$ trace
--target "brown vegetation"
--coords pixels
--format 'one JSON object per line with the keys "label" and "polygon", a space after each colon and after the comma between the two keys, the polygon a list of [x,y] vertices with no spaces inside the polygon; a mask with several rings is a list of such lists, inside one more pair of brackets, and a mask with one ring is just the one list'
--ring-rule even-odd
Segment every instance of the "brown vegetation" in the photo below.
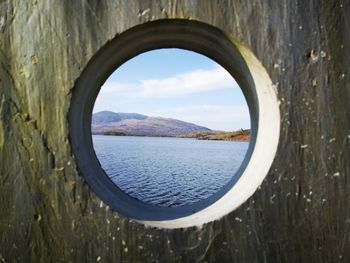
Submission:
{"label": "brown vegetation", "polygon": [[250,139],[250,130],[243,130],[243,129],[239,131],[229,132],[220,131],[204,132],[196,132],[188,134],[184,134],[176,137],[187,138],[195,138],[201,140],[216,140],[237,141],[249,141]]}

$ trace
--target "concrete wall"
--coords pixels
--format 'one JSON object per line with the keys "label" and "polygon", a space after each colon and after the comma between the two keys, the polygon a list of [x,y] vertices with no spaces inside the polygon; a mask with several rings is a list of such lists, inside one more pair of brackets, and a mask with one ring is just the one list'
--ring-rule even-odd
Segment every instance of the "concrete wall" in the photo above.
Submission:
{"label": "concrete wall", "polygon": [[[346,262],[350,260],[350,103],[350,4],[349,0],[276,1],[272,0],[230,1],[191,0],[153,1],[140,0],[120,1],[4,0],[0,4],[0,262],[197,262]],[[197,20],[218,27],[237,42],[250,49],[265,67],[277,89],[282,119],[279,147],[274,163],[260,189],[245,204],[222,219],[197,228],[170,230],[147,228],[111,211],[90,190],[80,175],[70,148],[67,117],[74,83],[94,54],[109,41],[131,27],[153,20],[179,18]]]}

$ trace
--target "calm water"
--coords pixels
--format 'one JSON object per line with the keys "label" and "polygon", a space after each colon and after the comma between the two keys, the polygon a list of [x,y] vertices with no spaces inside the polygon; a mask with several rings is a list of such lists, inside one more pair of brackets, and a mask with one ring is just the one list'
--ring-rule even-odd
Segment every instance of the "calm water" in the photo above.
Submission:
{"label": "calm water", "polygon": [[144,202],[161,206],[180,206],[193,203],[206,198],[216,192],[230,180],[240,166],[248,147],[248,142],[216,141],[209,141],[192,139],[174,138],[111,136],[93,135],[94,148],[102,167],[115,184],[128,194]]}

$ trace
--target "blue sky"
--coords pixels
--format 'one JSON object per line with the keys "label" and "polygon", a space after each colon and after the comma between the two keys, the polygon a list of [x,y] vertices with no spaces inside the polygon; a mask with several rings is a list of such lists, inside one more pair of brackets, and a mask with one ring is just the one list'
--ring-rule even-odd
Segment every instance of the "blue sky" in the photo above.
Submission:
{"label": "blue sky", "polygon": [[133,58],[122,65],[106,80],[96,100],[93,113],[105,110],[117,112],[134,112],[156,117],[174,118],[204,126],[214,130],[223,130],[227,131],[250,127],[250,119],[247,105],[240,88],[229,73],[214,61],[197,53],[180,49],[159,49],[144,53]]}

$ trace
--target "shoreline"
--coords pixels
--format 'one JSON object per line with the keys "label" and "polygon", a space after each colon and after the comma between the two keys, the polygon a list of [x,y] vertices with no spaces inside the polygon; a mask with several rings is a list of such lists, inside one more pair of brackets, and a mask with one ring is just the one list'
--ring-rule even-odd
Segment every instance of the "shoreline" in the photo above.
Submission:
{"label": "shoreline", "polygon": [[112,132],[96,133],[92,133],[92,135],[114,136],[119,137],[123,137],[127,136],[134,137],[145,137],[168,138],[184,138],[201,140],[224,141],[232,141],[249,142],[250,140],[250,132],[244,131],[238,131],[234,132],[213,132],[197,133],[193,133],[181,135],[174,136],[166,135],[142,135],[130,134],[126,134],[119,132]]}

